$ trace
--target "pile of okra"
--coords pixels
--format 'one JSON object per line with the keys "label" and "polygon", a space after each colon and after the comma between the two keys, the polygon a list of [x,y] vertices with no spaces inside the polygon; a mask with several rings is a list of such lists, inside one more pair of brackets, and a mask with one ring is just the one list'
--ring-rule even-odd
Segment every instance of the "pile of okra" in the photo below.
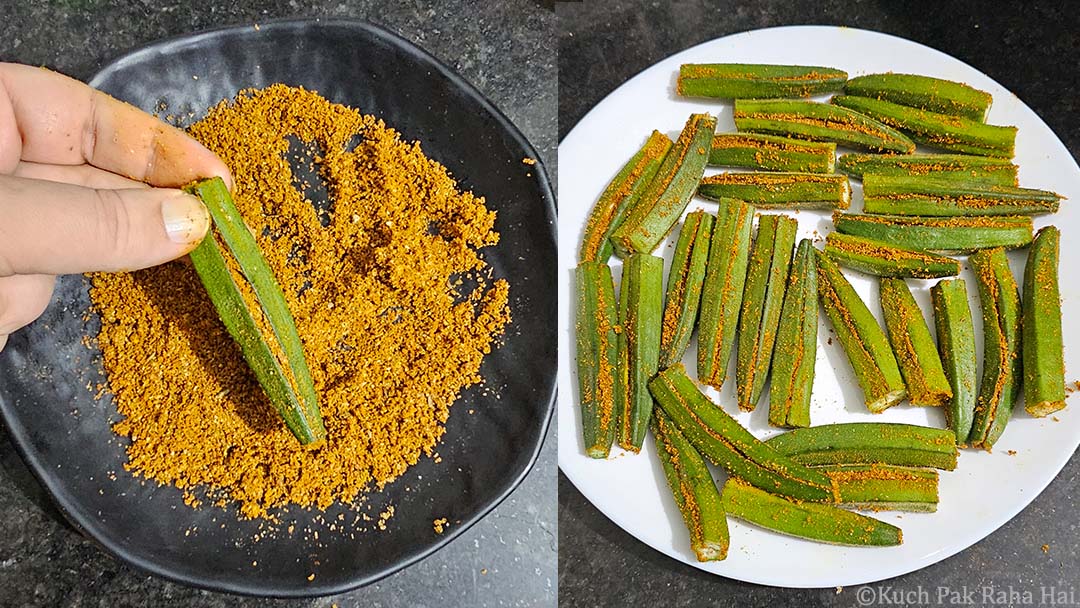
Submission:
{"label": "pile of okra", "polygon": [[[955,469],[958,447],[990,449],[1003,432],[1022,390],[1028,413],[1044,417],[1066,406],[1058,279],[1059,231],[1050,225],[1034,233],[1032,215],[1057,212],[1061,195],[1018,186],[1013,156],[1017,128],[985,123],[992,95],[963,84],[925,76],[888,73],[851,77],[841,70],[822,67],[734,64],[681,65],[676,91],[683,96],[733,100],[736,133],[716,133],[717,119],[705,113],[691,115],[676,142],[656,130],[603,191],[588,220],[576,270],[576,354],[585,447],[589,457],[606,458],[613,443],[637,453],[650,431],[698,560],[724,560],[728,547],[727,515],[782,533],[829,543],[886,546],[901,543],[900,529],[854,510],[936,511],[938,471]],[[819,307],[823,310],[856,376],[869,411],[879,413],[901,402],[945,408],[948,429],[889,423],[810,424],[810,401],[815,367]],[[734,351],[737,407],[753,411],[771,374],[768,422],[792,430],[761,442],[702,392],[698,383],[720,389]],[[759,215],[754,238],[755,209],[832,210],[833,228],[820,251],[809,238],[796,241],[797,220],[782,214]],[[983,323],[984,354],[980,378],[967,288],[956,255],[965,255],[975,275]],[[679,230],[665,290],[663,259],[652,254],[675,227],[694,195],[716,203],[714,214],[700,209],[687,214]],[[863,302],[841,269],[880,277],[879,303]],[[906,279],[941,279],[931,287],[933,328],[927,324]],[[1028,248],[1022,293],[1006,259],[1006,249]],[[697,383],[680,362],[696,328]],[[850,213],[850,178],[863,182],[863,213]],[[609,264],[612,254],[622,258],[622,277],[617,297]],[[705,461],[723,468],[729,475],[720,492]],[[703,178],[706,165],[741,169]],[[869,306],[879,304],[886,327],[881,327]],[[838,92],[825,103],[805,98]],[[855,151],[837,157],[837,146]]]}

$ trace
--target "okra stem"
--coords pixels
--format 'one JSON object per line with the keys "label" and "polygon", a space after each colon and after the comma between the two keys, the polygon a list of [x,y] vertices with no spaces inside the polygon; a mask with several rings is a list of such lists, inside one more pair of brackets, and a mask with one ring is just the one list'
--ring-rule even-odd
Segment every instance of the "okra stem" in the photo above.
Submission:
{"label": "okra stem", "polygon": [[621,224],[627,212],[641,196],[657,172],[672,143],[666,135],[654,131],[643,146],[622,168],[604,190],[594,207],[587,222],[579,255],[579,262],[592,261],[607,262],[613,251],[610,237]]}
{"label": "okra stem", "polygon": [[959,116],[979,122],[984,122],[992,101],[992,96],[988,93],[964,84],[943,79],[920,75],[889,73],[859,76],[851,79],[844,85],[844,92],[849,95],[884,100],[893,103],[947,115]]}
{"label": "okra stem", "polygon": [[1031,243],[1033,232],[1033,222],[1031,216],[968,216],[932,217],[885,215],[864,215],[844,213],[836,213],[833,217],[834,227],[841,233],[888,243],[895,247],[952,253],[969,253],[979,249],[995,247],[1015,248],[1024,247]]}
{"label": "okra stem", "polygon": [[866,174],[922,177],[951,178],[962,180],[972,180],[994,185],[1017,187],[1017,166],[1007,160],[991,157],[956,154],[911,154],[907,155],[885,154],[844,154],[837,159],[836,166],[839,171],[860,180]]}
{"label": "okra stem", "polygon": [[772,172],[744,172],[740,173],[723,173],[702,178],[697,194],[708,199],[734,198],[765,208],[838,209],[848,209],[852,196],[847,176],[836,174]]}
{"label": "okra stem", "polygon": [[736,335],[736,330],[745,284],[754,208],[741,201],[726,199],[720,201],[711,239],[699,313],[697,374],[702,382],[719,389],[724,382]]}
{"label": "okra stem", "polygon": [[983,215],[1026,215],[1056,212],[1062,197],[1054,192],[1034,189],[986,185],[977,181],[971,182],[945,178],[873,175],[865,175],[863,179],[864,209],[865,213],[904,215],[942,216]]}
{"label": "okra stem", "polygon": [[714,166],[738,167],[759,170],[822,173],[834,173],[836,144],[813,142],[776,136],[748,133],[722,133],[714,136],[708,164]]}
{"label": "okra stem", "polygon": [[946,376],[932,335],[920,309],[904,280],[896,278],[882,278],[880,284],[880,299],[888,335],[898,362],[908,393],[910,402],[914,405],[931,406],[943,406],[953,396],[950,384]]}
{"label": "okra stem", "polygon": [[802,239],[799,244],[790,271],[774,349],[771,373],[769,422],[775,426],[806,427],[810,425],[810,405],[815,365],[818,317],[817,274],[813,246],[811,239]]}
{"label": "okra stem", "polygon": [[875,318],[833,261],[819,252],[816,256],[817,262],[819,295],[822,306],[830,320],[839,341],[846,353],[865,396],[866,405],[871,412],[879,413],[903,400],[907,394],[897,363],[884,333]]}
{"label": "okra stem", "polygon": [[653,416],[652,427],[656,441],[658,454],[674,499],[690,534],[691,547],[699,561],[715,561],[725,559],[729,548],[729,536],[726,515],[722,508],[720,493],[703,458],[664,413],[659,410]]}
{"label": "okra stem", "polygon": [[831,98],[831,103],[861,113],[902,132],[919,144],[960,153],[1011,158],[1014,153],[1016,127],[990,125],[957,116],[952,116],[904,106],[880,99],[846,95],[838,95]]}
{"label": "okra stem", "polygon": [[723,509],[730,515],[769,530],[801,538],[832,544],[863,546],[894,546],[902,543],[902,533],[900,529],[887,523],[830,505],[794,501],[751,486],[736,479],[729,479],[724,486],[722,496]]}
{"label": "okra stem", "polygon": [[839,264],[869,274],[882,277],[898,277],[931,278],[957,275],[961,271],[959,262],[951,258],[923,251],[898,247],[889,243],[833,231],[826,237],[825,255]]}
{"label": "okra stem", "polygon": [[838,503],[857,509],[877,511],[884,510],[916,512],[936,512],[938,501],[938,471],[918,468],[874,464],[870,465],[833,465],[821,467],[837,487]]}
{"label": "okra stem", "polygon": [[665,156],[657,172],[627,215],[624,221],[614,232],[610,238],[617,253],[624,257],[631,252],[651,253],[664,238],[681,216],[693,195],[704,171],[716,125],[716,119],[708,114],[692,114],[688,120],[678,139]]}
{"label": "okra stem", "polygon": [[578,296],[576,338],[577,349],[576,354],[584,442],[587,455],[593,458],[607,458],[614,438],[614,409],[615,371],[617,363],[617,330],[618,323],[617,306],[610,267],[600,262],[582,262],[575,270]]}
{"label": "okra stem", "polygon": [[765,215],[760,217],[757,235],[750,258],[739,323],[736,363],[737,402],[741,410],[751,411],[755,408],[769,373],[795,237],[798,226],[797,220],[781,215]]}
{"label": "okra stem", "polygon": [[663,259],[645,254],[631,254],[624,261],[620,298],[621,331],[624,337],[619,346],[625,349],[625,355],[620,355],[620,363],[626,363],[625,406],[619,427],[618,444],[625,449],[636,453],[640,451],[653,407],[653,400],[648,389],[648,382],[656,373],[658,367],[663,309]]}
{"label": "okra stem", "polygon": [[660,368],[666,368],[682,359],[697,320],[713,225],[713,217],[700,209],[687,215],[679,235],[668,279],[660,348]]}
{"label": "okra stem", "polygon": [[796,429],[772,437],[765,443],[775,450],[803,464],[819,465],[880,464],[900,466],[929,467],[947,470],[955,470],[957,462],[957,445],[954,433],[948,430],[907,424],[893,423],[862,422],[831,424]]}
{"label": "okra stem", "polygon": [[1036,417],[1046,416],[1065,407],[1063,348],[1062,339],[1062,316],[1058,274],[1060,233],[1055,226],[1047,226],[1040,230],[1029,251],[1024,279],[1022,333],[1022,345],[1026,411]]}
{"label": "okra stem", "polygon": [[866,150],[909,154],[915,151],[915,143],[898,131],[861,113],[834,105],[809,101],[737,99],[734,104],[734,121],[739,131],[771,134],[834,143]]}
{"label": "okra stem", "polygon": [[650,384],[650,389],[658,404],[699,452],[734,476],[762,488],[801,500],[831,501],[833,497],[831,482],[825,474],[796,463],[765,445],[701,392],[680,363],[657,374]]}
{"label": "okra stem", "polygon": [[946,417],[949,428],[955,433],[958,444],[966,441],[971,429],[978,388],[976,350],[974,328],[968,300],[968,295],[964,279],[940,280],[931,290],[936,329],[943,367],[949,380],[953,395],[946,410]]}
{"label": "okra stem", "polygon": [[676,89],[678,94],[683,96],[731,99],[742,98],[765,98],[806,97],[840,90],[847,79],[847,73],[837,69],[825,67],[758,64],[719,63],[715,64],[683,64],[680,68]]}
{"label": "okra stem", "polygon": [[972,426],[967,442],[972,446],[990,450],[1003,431],[1010,418],[1015,401],[1019,393],[1022,376],[1021,361],[1020,300],[1017,286],[1002,248],[977,251],[968,259],[976,276],[979,290],[984,332],[984,351],[983,373]]}

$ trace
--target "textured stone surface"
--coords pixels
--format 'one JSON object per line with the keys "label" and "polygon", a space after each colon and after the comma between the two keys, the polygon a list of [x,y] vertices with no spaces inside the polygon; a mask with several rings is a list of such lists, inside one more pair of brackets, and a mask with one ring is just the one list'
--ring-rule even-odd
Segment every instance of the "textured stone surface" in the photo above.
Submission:
{"label": "textured stone surface", "polygon": [[[0,606],[322,606],[550,606],[556,601],[556,554],[555,519],[556,463],[553,426],[535,469],[512,495],[489,516],[433,556],[378,583],[342,596],[295,602],[241,598],[195,590],[149,576],[111,558],[66,525],[32,475],[26,469],[3,432],[0,439]],[[349,0],[338,2],[278,1],[188,2],[53,0],[34,2],[4,2],[0,14],[0,60],[44,65],[84,80],[125,50],[162,38],[223,25],[251,23],[286,17],[332,17],[367,18],[420,45],[471,81],[524,132],[554,173],[556,102],[554,13],[542,3],[519,1],[501,3],[361,1]]]}
{"label": "textured stone surface", "polygon": [[[836,24],[881,31],[918,41],[957,57],[991,76],[1030,105],[1052,128],[1076,156],[1080,151],[1080,105],[1074,92],[1080,81],[1076,58],[1080,45],[1075,33],[1080,20],[1066,3],[991,4],[976,2],[880,2],[828,0],[806,4],[780,0],[734,3],[687,0],[675,2],[560,3],[556,10],[559,17],[560,139],[598,102],[633,75],[677,51],[720,36],[763,27],[798,24]],[[723,579],[672,560],[626,534],[592,506],[563,475],[559,478],[560,604],[568,606],[858,606],[870,598],[883,605],[879,594],[891,586],[894,593],[926,591],[929,599],[910,596],[894,604],[936,604],[938,586],[960,591],[964,585],[976,595],[969,605],[983,605],[981,588],[1033,593],[1033,603],[1043,603],[1042,590],[1073,591],[1072,605],[1079,602],[1080,532],[1073,509],[1080,494],[1080,458],[1074,457],[1052,484],[1028,508],[994,534],[957,555],[918,572],[863,588],[812,590],[781,590]],[[1005,604],[1022,605],[1023,595]]]}

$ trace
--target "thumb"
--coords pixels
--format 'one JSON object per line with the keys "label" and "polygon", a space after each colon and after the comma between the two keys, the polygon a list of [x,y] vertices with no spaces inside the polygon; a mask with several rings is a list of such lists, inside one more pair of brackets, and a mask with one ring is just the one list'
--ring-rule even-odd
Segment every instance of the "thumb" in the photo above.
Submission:
{"label": "thumb", "polygon": [[0,178],[0,276],[19,274],[65,274],[86,272],[135,270],[163,263],[184,255],[193,249],[205,235],[210,225],[210,216],[200,199],[179,190],[152,188],[122,189],[94,189],[60,183],[4,176]]}

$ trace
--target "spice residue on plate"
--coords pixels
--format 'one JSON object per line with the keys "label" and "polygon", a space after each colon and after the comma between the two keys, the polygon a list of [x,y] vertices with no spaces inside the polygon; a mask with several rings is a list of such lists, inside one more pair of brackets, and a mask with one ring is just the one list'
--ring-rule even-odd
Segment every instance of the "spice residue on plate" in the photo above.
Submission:
{"label": "spice residue on plate", "polygon": [[[335,501],[352,502],[366,489],[382,487],[432,450],[443,434],[450,407],[462,390],[481,381],[479,365],[509,322],[508,282],[495,278],[478,251],[498,243],[494,214],[480,197],[460,190],[445,168],[380,121],[301,89],[275,85],[217,105],[189,131],[226,161],[234,176],[233,196],[281,286],[300,333],[328,433],[328,442],[318,450],[304,450],[275,413],[217,316],[193,268],[182,261],[132,273],[93,275],[92,300],[103,321],[98,339],[108,380],[121,420],[113,430],[131,439],[127,467],[134,473],[187,490],[202,488],[221,505],[236,501],[246,517],[269,517],[274,509],[292,504],[325,508]],[[332,204],[319,210],[301,192],[317,186],[294,176],[288,159],[297,156],[296,141],[312,145],[305,162],[314,163]]]}

